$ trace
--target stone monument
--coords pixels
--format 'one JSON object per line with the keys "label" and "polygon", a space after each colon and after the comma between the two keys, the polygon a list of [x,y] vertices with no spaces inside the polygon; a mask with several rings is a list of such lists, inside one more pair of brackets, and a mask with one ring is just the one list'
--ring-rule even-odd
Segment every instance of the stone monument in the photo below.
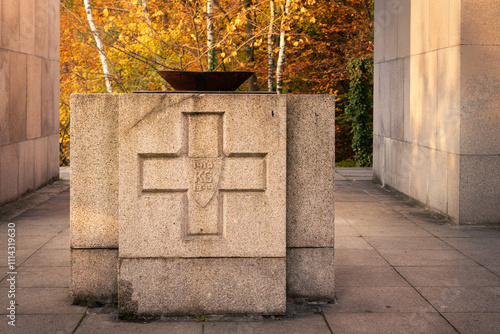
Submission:
{"label": "stone monument", "polygon": [[119,313],[123,315],[250,314],[285,314],[287,297],[333,300],[333,256],[334,96],[292,96],[268,94],[138,93],[117,95],[95,94],[72,96],[72,152],[71,231],[72,263],[71,292],[73,298],[118,299]]}

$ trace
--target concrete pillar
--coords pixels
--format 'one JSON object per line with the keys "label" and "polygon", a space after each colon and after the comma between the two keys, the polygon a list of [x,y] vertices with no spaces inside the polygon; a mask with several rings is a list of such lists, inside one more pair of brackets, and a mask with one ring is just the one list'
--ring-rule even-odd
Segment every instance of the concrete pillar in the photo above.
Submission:
{"label": "concrete pillar", "polygon": [[392,188],[432,209],[449,217],[457,224],[471,225],[500,224],[500,118],[498,110],[500,103],[500,37],[499,26],[500,4],[493,0],[375,0],[376,27],[375,32],[374,170],[376,180],[385,186]]}

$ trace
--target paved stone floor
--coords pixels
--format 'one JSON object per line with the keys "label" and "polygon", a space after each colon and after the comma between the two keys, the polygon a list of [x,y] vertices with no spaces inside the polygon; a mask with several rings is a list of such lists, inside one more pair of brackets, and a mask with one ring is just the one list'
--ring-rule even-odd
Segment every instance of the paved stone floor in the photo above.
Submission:
{"label": "paved stone floor", "polygon": [[[332,305],[311,305],[317,312],[299,310],[292,318],[272,319],[211,319],[201,322],[195,320],[170,322],[154,321],[147,323],[121,321],[116,319],[116,311],[112,308],[87,308],[71,305],[69,297],[69,181],[59,181],[20,200],[0,208],[0,333],[187,333],[315,333],[500,333],[500,230],[480,227],[456,227],[371,182],[371,169],[338,168],[336,183],[336,279],[337,303]],[[8,325],[9,289],[7,259],[8,223],[16,223],[16,328]]]}

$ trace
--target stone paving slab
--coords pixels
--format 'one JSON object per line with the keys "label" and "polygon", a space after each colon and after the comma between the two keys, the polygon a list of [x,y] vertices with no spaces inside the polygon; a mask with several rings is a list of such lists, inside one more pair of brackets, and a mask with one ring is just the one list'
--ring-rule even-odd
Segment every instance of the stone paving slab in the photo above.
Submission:
{"label": "stone paving slab", "polygon": [[[16,223],[19,246],[16,253],[17,271],[17,303],[16,328],[7,325],[6,309],[8,285],[6,281],[6,251],[0,250],[0,333],[89,333],[299,333],[332,333],[350,333],[497,333],[500,326],[500,230],[492,228],[452,226],[445,220],[390,193],[369,181],[339,181],[341,174],[337,173],[336,186],[336,270],[335,274],[337,303],[333,305],[320,304],[316,308],[323,311],[324,317],[309,309],[280,319],[251,319],[241,318],[223,321],[209,318],[203,322],[191,320],[136,322],[117,320],[115,308],[89,308],[70,304],[69,291],[69,185],[67,181],[59,181],[18,201],[0,207],[0,240],[7,238],[6,225],[8,221]],[[342,173],[370,178],[371,170],[338,170]]]}

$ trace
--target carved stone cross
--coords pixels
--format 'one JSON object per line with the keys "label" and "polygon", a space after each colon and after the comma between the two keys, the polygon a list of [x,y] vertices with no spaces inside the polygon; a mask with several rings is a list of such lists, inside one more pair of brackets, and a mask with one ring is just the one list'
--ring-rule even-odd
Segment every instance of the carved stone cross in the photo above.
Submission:
{"label": "carved stone cross", "polygon": [[171,154],[140,154],[140,190],[141,194],[156,193],[176,193],[185,195],[184,237],[207,235],[223,235],[224,193],[231,192],[264,192],[266,188],[266,153],[234,153],[224,154],[223,141],[223,113],[188,113],[187,118],[187,151],[185,155]]}

